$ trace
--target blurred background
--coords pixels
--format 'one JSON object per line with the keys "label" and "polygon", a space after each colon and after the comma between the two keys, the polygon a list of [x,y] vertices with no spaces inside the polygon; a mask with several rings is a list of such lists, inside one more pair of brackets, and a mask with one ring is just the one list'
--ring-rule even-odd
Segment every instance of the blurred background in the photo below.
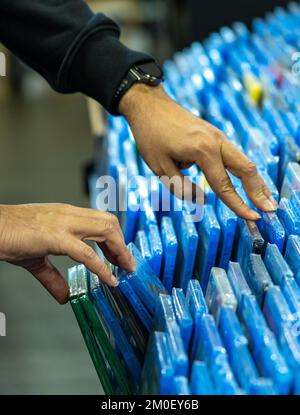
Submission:
{"label": "blurred background", "polygon": [[[87,207],[89,203],[85,188],[85,178],[96,148],[94,136],[100,134],[103,126],[99,120],[93,123],[93,116],[99,107],[87,103],[84,97],[79,95],[63,96],[51,91],[46,82],[5,51],[7,55],[7,76],[0,79],[0,174],[1,204],[63,202]],[[7,337],[0,337],[0,394],[100,394],[101,390],[96,374],[87,352],[77,324],[69,305],[59,306],[34,279],[22,269],[0,262],[0,311],[7,315]],[[114,19],[121,25],[123,42],[132,48],[152,53],[161,62],[194,40],[201,40],[211,32],[240,19],[250,25],[252,17],[261,16],[273,7],[288,4],[283,0],[262,0],[258,2],[251,0],[211,0],[207,1],[195,0],[96,0],[88,2],[95,11],[101,11]],[[71,263],[67,258],[57,258],[53,261],[65,275]],[[0,51],[5,49],[0,44]]]}

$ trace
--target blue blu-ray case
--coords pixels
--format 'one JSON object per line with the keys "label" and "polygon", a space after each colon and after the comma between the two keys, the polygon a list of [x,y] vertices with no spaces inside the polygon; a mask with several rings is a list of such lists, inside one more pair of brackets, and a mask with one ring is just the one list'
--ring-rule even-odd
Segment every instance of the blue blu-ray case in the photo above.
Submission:
{"label": "blue blu-ray case", "polygon": [[239,263],[230,261],[227,273],[227,276],[230,283],[235,296],[237,300],[238,306],[240,303],[241,297],[243,293],[251,294],[251,290],[245,278]]}
{"label": "blue blu-ray case", "polygon": [[177,257],[178,243],[171,217],[163,216],[161,222],[160,231],[163,250],[162,277],[162,282],[170,294],[174,283],[174,278],[176,259]]}
{"label": "blue blu-ray case", "polygon": [[219,243],[217,265],[221,268],[227,269],[229,262],[231,258],[237,223],[237,217],[233,211],[229,208],[218,198],[217,204],[216,211],[218,221],[221,229],[220,236],[220,241]]}
{"label": "blue blu-ray case", "polygon": [[181,335],[185,348],[186,352],[188,352],[191,338],[193,330],[193,320],[189,310],[187,302],[184,293],[182,289],[173,287],[172,292],[172,302],[174,311],[176,318],[177,323],[180,329]]}
{"label": "blue blu-ray case", "polygon": [[179,232],[177,233],[178,247],[177,257],[175,271],[175,286],[182,288],[186,292],[188,284],[191,279],[193,274],[194,266],[196,256],[198,241],[198,234],[195,225],[192,221],[190,217],[186,212],[182,212],[182,219],[180,225]]}
{"label": "blue blu-ray case", "polygon": [[200,329],[201,319],[204,314],[208,313],[208,310],[202,290],[198,280],[190,280],[188,286],[186,295],[186,299],[188,307],[194,323],[194,327],[191,344],[190,353],[191,358],[193,361],[196,351],[199,337],[199,333]]}
{"label": "blue blu-ray case", "polygon": [[270,328],[275,334],[277,338],[280,336],[281,330],[284,325],[290,327],[295,321],[295,316],[291,312],[283,294],[278,286],[273,286],[268,289],[265,300],[263,308],[263,312],[266,319]]}
{"label": "blue blu-ray case", "polygon": [[190,386],[191,390],[194,395],[211,395],[215,394],[214,386],[213,385],[208,368],[206,363],[199,361],[195,360],[192,365]]}
{"label": "blue blu-ray case", "polygon": [[151,255],[150,263],[151,267],[156,275],[160,278],[163,255],[163,248],[159,230],[158,225],[150,224],[149,227],[148,234],[148,238]]}
{"label": "blue blu-ray case", "polygon": [[249,262],[249,255],[252,253],[259,254],[263,254],[264,241],[255,222],[249,221],[244,221],[240,222],[240,231],[240,236],[237,253],[237,260],[240,264],[243,272],[246,278],[248,262]]}
{"label": "blue blu-ray case", "polygon": [[151,265],[151,260],[152,256],[150,248],[148,239],[145,231],[143,230],[141,230],[136,233],[136,234],[134,242],[137,248],[140,252],[143,258]]}
{"label": "blue blu-ray case", "polygon": [[211,268],[215,265],[218,249],[218,247],[221,229],[215,214],[213,207],[210,205],[206,205],[204,208],[204,215],[202,220],[199,224],[199,239],[197,255],[196,266],[196,271],[199,278],[200,283],[204,293],[206,292],[209,276]]}
{"label": "blue blu-ray case", "polygon": [[288,394],[292,383],[292,374],[280,350],[274,335],[269,328],[262,312],[254,296],[246,293],[242,295],[239,311],[239,316],[245,330],[249,343],[250,349],[255,360],[256,364],[260,371],[264,376],[272,378],[275,386],[279,394]]}
{"label": "blue blu-ray case", "polygon": [[277,245],[281,253],[284,248],[286,234],[285,236],[285,230],[278,217],[275,212],[260,212],[262,218],[258,222],[258,227],[261,234],[266,243],[275,244]]}
{"label": "blue blu-ray case", "polygon": [[225,270],[221,268],[213,267],[211,271],[206,292],[205,297],[209,312],[213,315],[218,324],[220,312],[223,306],[231,307],[235,313],[237,306],[237,300],[235,296],[226,274]]}
{"label": "blue blu-ray case", "polygon": [[271,277],[273,282],[277,285],[281,285],[281,282],[284,277],[293,278],[293,273],[289,266],[283,257],[277,245],[273,244],[267,244],[264,258],[264,262],[269,274]]}
{"label": "blue blu-ray case", "polygon": [[154,314],[155,310],[156,304],[159,294],[167,294],[167,291],[146,260],[142,258],[141,254],[134,244],[130,243],[128,247],[132,254],[135,258],[136,262],[136,271],[131,273],[127,273],[119,269],[117,271],[117,275],[119,279],[120,283],[124,280],[128,283],[133,290],[152,315]]}
{"label": "blue blu-ray case", "polygon": [[263,305],[265,296],[269,288],[273,286],[272,280],[266,268],[261,255],[255,254],[250,254],[248,258],[248,262],[247,264],[245,276],[249,286],[250,286],[251,290],[255,295],[258,301],[261,306]]}

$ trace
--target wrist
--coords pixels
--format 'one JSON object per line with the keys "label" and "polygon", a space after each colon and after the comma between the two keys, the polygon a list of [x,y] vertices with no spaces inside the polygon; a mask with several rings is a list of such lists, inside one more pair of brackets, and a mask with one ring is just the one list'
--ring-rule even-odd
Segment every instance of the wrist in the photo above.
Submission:
{"label": "wrist", "polygon": [[143,83],[136,83],[123,95],[119,102],[118,107],[118,111],[126,118],[129,123],[133,122],[136,117],[144,110],[148,112],[150,111],[151,107],[155,102],[163,100],[168,99],[168,97],[163,89],[162,85],[152,86],[147,85]]}

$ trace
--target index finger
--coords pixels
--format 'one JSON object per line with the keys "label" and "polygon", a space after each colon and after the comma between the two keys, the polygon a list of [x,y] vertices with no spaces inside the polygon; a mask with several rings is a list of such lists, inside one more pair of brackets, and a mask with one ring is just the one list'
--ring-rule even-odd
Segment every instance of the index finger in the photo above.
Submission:
{"label": "index finger", "polygon": [[243,153],[227,140],[226,140],[222,146],[222,156],[225,166],[237,177],[241,179],[244,188],[251,202],[259,209],[265,211],[274,211],[278,208],[277,203],[258,171],[254,163]]}
{"label": "index finger", "polygon": [[214,153],[211,157],[207,156],[205,160],[201,162],[201,168],[207,180],[211,187],[224,203],[230,208],[239,216],[245,219],[252,220],[258,220],[261,216],[244,203],[244,202],[241,198],[237,193],[224,167],[222,158],[220,153]]}

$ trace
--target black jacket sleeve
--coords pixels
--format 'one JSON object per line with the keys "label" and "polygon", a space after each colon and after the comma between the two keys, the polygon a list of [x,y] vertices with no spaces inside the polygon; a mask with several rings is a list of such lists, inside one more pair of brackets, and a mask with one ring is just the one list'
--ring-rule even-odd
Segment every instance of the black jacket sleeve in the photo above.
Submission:
{"label": "black jacket sleeve", "polygon": [[102,14],[94,14],[83,0],[0,0],[0,41],[9,49],[31,67],[42,75],[56,91],[64,93],[81,92],[99,101],[109,112],[116,114],[117,110],[113,102],[113,97],[117,88],[132,65],[153,60],[151,56],[128,49],[119,40],[119,29],[115,22]]}

